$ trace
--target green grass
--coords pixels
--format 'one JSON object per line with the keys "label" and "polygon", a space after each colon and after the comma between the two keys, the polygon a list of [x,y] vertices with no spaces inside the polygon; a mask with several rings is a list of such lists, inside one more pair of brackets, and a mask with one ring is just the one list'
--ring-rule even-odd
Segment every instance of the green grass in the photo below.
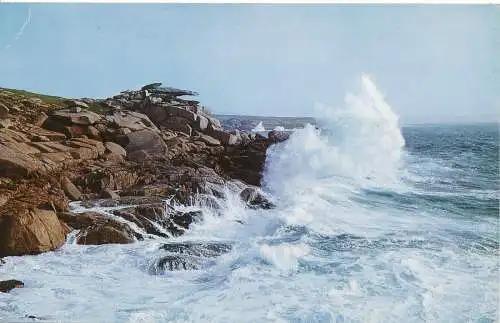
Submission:
{"label": "green grass", "polygon": [[[41,94],[17,89],[4,88],[0,87],[0,92],[4,91],[8,91],[17,95],[24,98],[38,98],[47,104],[61,106],[66,106],[64,101],[68,100],[67,98],[55,96]],[[98,103],[90,103],[88,110],[101,114],[108,112],[111,108],[106,108]]]}
{"label": "green grass", "polygon": [[58,105],[63,104],[64,100],[66,100],[65,98],[35,93],[23,90],[14,89],[6,88],[1,88],[0,86],[0,91],[8,91],[20,96],[29,97],[33,97],[41,99],[44,103]]}

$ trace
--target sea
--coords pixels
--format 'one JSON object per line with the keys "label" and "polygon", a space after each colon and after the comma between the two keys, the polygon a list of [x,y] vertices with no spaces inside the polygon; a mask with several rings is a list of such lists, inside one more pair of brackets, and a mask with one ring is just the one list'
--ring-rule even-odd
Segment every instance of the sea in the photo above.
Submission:
{"label": "sea", "polygon": [[[269,210],[250,209],[241,202],[236,191],[229,186],[225,188],[217,210],[201,201],[190,207],[175,206],[180,209],[202,209],[204,219],[193,225],[185,235],[175,238],[153,238],[126,245],[79,246],[74,243],[74,233],[59,250],[38,255],[6,258],[0,269],[0,280],[18,279],[26,283],[24,288],[0,294],[0,322],[363,322],[476,322],[480,323],[499,322],[499,124],[421,125],[401,126],[395,109],[388,104],[369,77],[363,75],[359,92],[346,95],[345,106],[338,108],[318,106],[314,125],[307,123],[292,129],[290,140],[271,147],[268,152],[262,188],[277,207]],[[207,261],[200,268],[185,270],[154,270],[154,265],[165,252],[159,249],[163,243],[172,242],[222,242],[233,246],[230,251]]]}

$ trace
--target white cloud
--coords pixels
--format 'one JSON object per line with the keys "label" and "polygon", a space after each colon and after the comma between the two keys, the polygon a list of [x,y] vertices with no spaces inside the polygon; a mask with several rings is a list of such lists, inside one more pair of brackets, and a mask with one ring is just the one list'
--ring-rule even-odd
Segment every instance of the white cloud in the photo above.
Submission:
{"label": "white cloud", "polygon": [[[32,14],[31,13],[31,8],[28,8],[28,13],[26,18],[19,30],[15,37],[13,41],[14,42],[18,41],[23,34],[25,30],[30,23]],[[8,49],[12,47],[12,43],[11,45],[10,43],[5,46],[5,49]]]}

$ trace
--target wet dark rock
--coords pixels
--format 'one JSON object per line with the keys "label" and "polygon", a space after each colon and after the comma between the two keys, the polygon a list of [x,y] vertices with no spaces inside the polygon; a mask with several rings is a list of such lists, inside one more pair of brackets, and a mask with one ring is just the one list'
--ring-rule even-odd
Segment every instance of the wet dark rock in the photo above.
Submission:
{"label": "wet dark rock", "polygon": [[198,270],[204,268],[207,260],[197,257],[172,255],[168,255],[161,258],[153,265],[152,272],[156,274],[166,271],[192,270]]}
{"label": "wet dark rock", "polygon": [[41,320],[47,320],[46,318],[40,317],[33,315],[27,315],[29,314],[25,315],[25,318],[31,319],[36,321]]}
{"label": "wet dark rock", "polygon": [[246,202],[249,207],[254,208],[270,209],[275,207],[275,205],[268,200],[260,191],[258,188],[254,187],[246,187],[240,194],[240,198],[245,202]]}
{"label": "wet dark rock", "polygon": [[221,206],[217,198],[214,196],[206,194],[199,194],[196,199],[199,204],[200,205],[216,210],[220,210],[221,208]]}
{"label": "wet dark rock", "polygon": [[193,223],[201,219],[202,215],[202,211],[196,211],[184,212],[176,211],[168,214],[168,223],[167,228],[170,233],[175,236],[182,235],[189,227]]}
{"label": "wet dark rock", "polygon": [[231,244],[226,243],[212,242],[185,242],[183,243],[168,243],[161,246],[160,249],[171,253],[183,254],[192,256],[203,257],[216,257],[228,252],[231,251],[232,247]]}
{"label": "wet dark rock", "polygon": [[5,281],[0,281],[0,292],[6,293],[10,291],[15,288],[22,288],[24,287],[24,283],[22,281],[16,280],[7,280]]}
{"label": "wet dark rock", "polygon": [[162,205],[155,204],[157,205],[146,205],[129,208],[122,210],[117,210],[113,212],[115,215],[119,216],[128,221],[135,223],[139,227],[143,229],[146,233],[162,237],[168,237],[168,235],[158,228],[158,226],[165,228],[168,226],[168,221],[164,215],[165,211],[165,207]]}
{"label": "wet dark rock", "polygon": [[153,264],[152,271],[155,274],[161,273],[165,271],[196,270],[204,268],[214,263],[213,258],[220,256],[231,251],[232,247],[231,244],[215,242],[185,242],[183,243],[171,243],[165,244],[159,248],[169,253],[169,254],[160,258]]}
{"label": "wet dark rock", "polygon": [[288,140],[290,136],[290,133],[285,131],[283,131],[273,130],[268,133],[268,142],[272,144],[282,142]]}

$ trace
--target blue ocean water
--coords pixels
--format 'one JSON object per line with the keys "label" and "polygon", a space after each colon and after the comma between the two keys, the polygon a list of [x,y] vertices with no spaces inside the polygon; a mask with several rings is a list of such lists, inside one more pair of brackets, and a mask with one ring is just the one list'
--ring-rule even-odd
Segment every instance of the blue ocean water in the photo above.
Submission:
{"label": "blue ocean water", "polygon": [[127,245],[79,246],[70,241],[59,250],[35,256],[9,257],[0,269],[0,280],[14,278],[25,281],[26,288],[0,295],[0,320],[14,321],[31,314],[49,321],[114,322],[497,322],[499,318],[499,124],[469,125],[422,125],[401,127],[395,114],[369,79],[363,79],[361,93],[347,97],[346,107],[340,109],[320,108],[318,112],[318,127],[309,125],[295,130],[288,141],[274,146],[268,152],[263,187],[277,205],[275,210],[252,210],[245,207],[231,188],[227,188],[218,211],[200,203],[197,207],[203,210],[204,220],[194,225],[187,234],[173,241],[209,241],[228,242],[234,246],[230,252],[210,261],[200,270],[152,272],[151,267],[163,253],[158,248],[165,240],[154,239]]}

